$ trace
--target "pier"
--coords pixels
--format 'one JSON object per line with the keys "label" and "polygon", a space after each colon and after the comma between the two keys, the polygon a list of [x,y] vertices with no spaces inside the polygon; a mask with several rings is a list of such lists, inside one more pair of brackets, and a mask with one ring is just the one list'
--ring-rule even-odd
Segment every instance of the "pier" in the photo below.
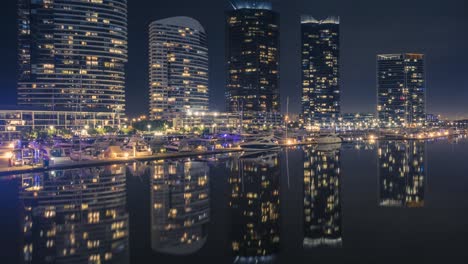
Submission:
{"label": "pier", "polygon": [[197,152],[180,152],[160,153],[148,156],[121,158],[111,158],[91,160],[75,161],[69,161],[51,165],[47,168],[43,167],[43,165],[29,165],[9,167],[0,167],[0,177],[12,175],[39,172],[43,172],[52,170],[70,169],[93,166],[104,166],[108,165],[129,163],[164,159],[181,158],[211,155],[229,153],[242,152],[243,150],[239,148],[232,148],[228,149],[220,149],[211,151]]}
{"label": "pier", "polygon": [[[75,161],[71,160],[57,164],[53,164],[46,168],[42,164],[6,167],[0,167],[0,177],[18,174],[41,172],[52,170],[70,169],[94,166],[103,166],[117,164],[121,164],[146,161],[166,159],[181,158],[212,155],[230,153],[243,152],[247,151],[240,148],[226,148],[224,149],[218,149],[210,151],[177,152],[173,152],[159,153],[148,156],[134,157],[109,158],[90,160]],[[279,144],[278,147],[286,147],[306,145],[312,145],[312,142],[295,142],[297,143],[285,144]]]}

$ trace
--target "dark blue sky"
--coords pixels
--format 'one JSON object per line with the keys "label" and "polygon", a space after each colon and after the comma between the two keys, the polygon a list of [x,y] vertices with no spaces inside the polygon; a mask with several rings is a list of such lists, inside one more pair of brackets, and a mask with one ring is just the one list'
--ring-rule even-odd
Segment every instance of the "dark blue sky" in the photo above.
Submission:
{"label": "dark blue sky", "polygon": [[[388,1],[366,0],[329,0],[325,1],[301,0],[273,0],[273,8],[281,14],[281,91],[283,111],[285,110],[286,97],[290,96],[290,112],[299,112],[301,91],[300,52],[300,14],[308,14],[321,18],[331,15],[341,16],[341,83],[343,112],[374,112],[376,101],[376,85],[375,58],[377,53],[421,52],[426,54],[427,97],[428,112],[454,117],[468,117],[468,29],[468,4],[466,0],[396,0]],[[147,69],[148,65],[147,52],[147,26],[150,21],[167,17],[181,15],[190,16],[200,21],[207,31],[210,55],[210,88],[212,109],[220,111],[224,109],[224,11],[229,8],[228,0],[157,0],[129,0],[129,62],[127,66],[127,110],[128,114],[146,113],[148,92]],[[15,104],[16,97],[16,0],[4,0],[0,12],[0,26],[2,37],[0,44],[0,88],[2,92],[0,104]]]}

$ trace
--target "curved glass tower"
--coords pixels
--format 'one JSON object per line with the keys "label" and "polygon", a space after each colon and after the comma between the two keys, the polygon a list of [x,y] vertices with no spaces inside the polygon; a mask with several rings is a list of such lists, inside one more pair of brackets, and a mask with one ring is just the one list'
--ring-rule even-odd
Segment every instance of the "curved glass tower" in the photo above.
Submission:
{"label": "curved glass tower", "polygon": [[168,120],[172,118],[192,112],[204,112],[208,111],[209,98],[208,89],[208,51],[205,30],[199,22],[189,17],[172,17],[152,22],[149,27],[149,52],[150,118],[155,119],[163,119]]}
{"label": "curved glass tower", "polygon": [[19,49],[18,104],[55,110],[88,111],[113,112],[119,113],[125,111],[125,81],[124,66],[127,61],[127,0],[95,0],[89,1],[67,0],[51,0],[45,1],[19,0],[18,13],[18,40]]}

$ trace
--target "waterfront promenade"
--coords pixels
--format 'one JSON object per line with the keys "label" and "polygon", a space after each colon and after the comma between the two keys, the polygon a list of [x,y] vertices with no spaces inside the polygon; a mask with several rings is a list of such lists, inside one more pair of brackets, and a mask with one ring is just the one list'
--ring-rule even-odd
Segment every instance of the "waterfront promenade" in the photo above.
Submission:
{"label": "waterfront promenade", "polygon": [[[92,160],[74,161],[68,161],[50,165],[48,168],[44,168],[42,164],[18,166],[9,167],[6,161],[0,164],[0,177],[3,177],[11,175],[26,173],[47,171],[50,170],[67,169],[94,166],[102,166],[116,164],[129,163],[139,161],[145,161],[166,159],[190,157],[205,156],[219,154],[241,152],[245,152],[245,150],[238,148],[227,148],[223,149],[219,149],[211,151],[178,152],[173,152],[159,153],[148,156],[120,158],[108,158]],[[279,146],[284,147],[306,145],[314,144],[311,142],[295,142],[297,143],[285,144],[279,144]]]}
{"label": "waterfront promenade", "polygon": [[121,158],[109,158],[92,160],[72,161],[72,160],[51,165],[46,169],[42,164],[34,165],[29,165],[8,167],[8,165],[0,166],[0,177],[4,177],[6,176],[26,173],[47,171],[49,170],[68,169],[92,166],[102,166],[115,164],[130,163],[138,161],[144,161],[166,159],[190,157],[203,156],[227,153],[242,152],[243,150],[239,148],[231,148],[227,149],[220,149],[212,151],[194,152],[180,152],[160,153],[149,156]]}

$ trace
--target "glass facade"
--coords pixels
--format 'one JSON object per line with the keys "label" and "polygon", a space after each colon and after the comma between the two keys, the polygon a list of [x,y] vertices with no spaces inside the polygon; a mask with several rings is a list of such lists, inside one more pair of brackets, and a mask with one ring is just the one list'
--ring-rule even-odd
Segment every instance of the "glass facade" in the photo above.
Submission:
{"label": "glass facade", "polygon": [[378,115],[381,127],[416,127],[424,125],[426,117],[425,108],[425,94],[426,90],[424,64],[424,54],[413,54],[407,53],[405,54],[386,54],[377,56],[377,88],[378,98],[377,107]]}
{"label": "glass facade", "polygon": [[127,0],[91,0],[87,1],[51,0],[19,0],[18,9],[18,57],[19,65],[18,88],[18,104],[29,106],[46,108],[52,110],[83,111],[102,111],[123,113],[125,109],[125,81],[124,66],[127,61]]}
{"label": "glass facade", "polygon": [[340,58],[339,42],[339,18],[330,17],[324,20],[317,20],[308,16],[301,16],[301,23],[302,49],[302,113],[305,124],[313,124],[326,126],[336,121],[340,113],[339,57]]}
{"label": "glass facade", "polygon": [[150,58],[149,62],[150,102],[150,119],[164,119],[168,120],[177,116],[184,115],[189,112],[197,113],[207,112],[209,104],[208,81],[208,50],[205,30],[198,21],[188,17],[173,17],[152,22],[149,27],[149,54]]}
{"label": "glass facade", "polygon": [[342,229],[341,224],[342,220],[340,192],[341,185],[340,156],[340,152],[341,144],[333,144],[325,146],[325,145],[307,149],[304,151],[305,155],[304,164],[304,235],[303,246],[307,248],[314,247],[338,247],[342,245]]}
{"label": "glass facade", "polygon": [[0,134],[12,132],[29,131],[33,129],[48,129],[52,126],[56,129],[71,129],[81,131],[85,126],[89,126],[90,128],[105,127],[119,127],[121,123],[120,115],[112,112],[92,112],[58,111],[36,110],[23,109],[15,107],[8,107],[0,106]]}
{"label": "glass facade", "polygon": [[266,3],[246,1],[233,4],[234,10],[227,12],[226,23],[227,42],[226,55],[227,70],[226,107],[228,112],[280,112],[279,75],[279,14],[271,10],[271,5]]}

